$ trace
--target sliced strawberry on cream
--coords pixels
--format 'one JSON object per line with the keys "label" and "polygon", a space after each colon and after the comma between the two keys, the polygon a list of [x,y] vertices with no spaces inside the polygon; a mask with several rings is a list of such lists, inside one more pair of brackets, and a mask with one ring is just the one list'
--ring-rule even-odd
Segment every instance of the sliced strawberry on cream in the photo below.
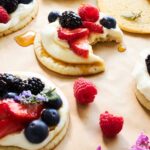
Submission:
{"label": "sliced strawberry on cream", "polygon": [[79,38],[81,38],[85,36],[88,36],[89,34],[89,30],[86,28],[79,28],[71,30],[69,29],[63,28],[59,28],[58,31],[58,37],[63,40],[71,41],[75,40]]}
{"label": "sliced strawberry on cream", "polygon": [[14,120],[8,119],[2,119],[4,120],[0,120],[0,138],[1,138],[7,135],[12,133],[16,133],[17,131],[21,131],[24,127],[24,125],[19,122],[18,121],[13,119]]}
{"label": "sliced strawberry on cream", "polygon": [[12,100],[13,101],[9,101],[5,102],[7,101],[4,102],[7,106],[8,111],[11,116],[12,114],[12,117],[20,121],[21,122],[29,122],[40,117],[41,112],[43,108],[42,105],[38,104],[29,104],[31,105],[27,104],[28,105],[24,104],[18,103]]}
{"label": "sliced strawberry on cream", "polygon": [[89,53],[89,47],[90,45],[88,43],[88,38],[86,35],[85,37],[78,39],[74,41],[70,42],[70,46],[73,51],[73,52],[82,57],[87,58]]}

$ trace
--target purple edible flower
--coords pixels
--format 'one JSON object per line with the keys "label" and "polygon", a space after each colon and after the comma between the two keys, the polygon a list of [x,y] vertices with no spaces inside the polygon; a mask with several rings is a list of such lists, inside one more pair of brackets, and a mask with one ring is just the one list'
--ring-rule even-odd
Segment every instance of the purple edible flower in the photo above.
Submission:
{"label": "purple edible flower", "polygon": [[98,146],[97,150],[101,150],[101,146]]}
{"label": "purple edible flower", "polygon": [[30,90],[26,91],[23,91],[21,94],[21,96],[25,96],[23,97],[28,98],[32,96],[32,94]]}
{"label": "purple edible flower", "polygon": [[131,147],[131,150],[150,150],[150,142],[149,137],[145,135],[142,133],[141,134],[138,138],[136,142],[136,144]]}
{"label": "purple edible flower", "polygon": [[40,102],[47,101],[47,98],[40,94],[39,93],[36,97],[36,100]]}

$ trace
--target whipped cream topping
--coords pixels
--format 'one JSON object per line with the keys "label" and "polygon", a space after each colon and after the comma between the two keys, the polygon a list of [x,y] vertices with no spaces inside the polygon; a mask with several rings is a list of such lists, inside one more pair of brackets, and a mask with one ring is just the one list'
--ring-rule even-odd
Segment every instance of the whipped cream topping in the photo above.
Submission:
{"label": "whipped cream topping", "polygon": [[137,88],[149,101],[150,99],[150,75],[148,73],[146,65],[145,60],[146,59],[149,54],[150,56],[150,49],[145,49],[147,50],[144,50],[141,52],[139,61],[135,67],[133,72],[133,76],[134,76]]}
{"label": "whipped cream topping", "polygon": [[2,32],[9,29],[10,28],[16,25],[33,11],[35,5],[37,0],[33,0],[32,2],[28,4],[24,4],[20,3],[17,8],[14,12],[10,14],[10,21],[9,19],[8,23],[4,24],[5,23],[0,23],[0,32]]}
{"label": "whipped cream topping", "polygon": [[20,132],[14,133],[6,136],[0,139],[0,145],[3,146],[14,146],[29,150],[37,150],[42,148],[47,145],[50,141],[52,141],[55,136],[60,132],[65,125],[68,119],[69,108],[68,105],[67,101],[65,97],[61,91],[52,83],[48,80],[47,80],[41,76],[36,74],[30,73],[22,73],[18,72],[20,73],[14,73],[22,78],[33,77],[33,76],[41,79],[45,84],[45,88],[55,88],[57,93],[59,94],[63,102],[63,106],[59,109],[60,118],[60,122],[59,123],[54,130],[49,131],[49,134],[47,138],[42,142],[38,144],[34,144],[29,142],[26,138],[24,134],[24,130]]}
{"label": "whipped cream topping", "polygon": [[[79,56],[76,54],[71,50],[70,49],[69,45],[67,42],[67,41],[59,39],[58,36],[57,31],[60,26],[59,22],[57,20],[56,22],[48,24],[42,31],[41,34],[42,43],[45,50],[54,58],[60,60],[64,62],[70,63],[81,64],[89,64],[94,63],[101,62],[101,61],[100,57],[93,54],[92,48],[90,44],[95,44],[95,42],[102,41],[113,40],[119,42],[121,42],[123,38],[123,34],[121,30],[120,30],[118,26],[114,29],[106,29],[104,26],[104,33],[91,33],[89,37],[89,54],[88,58],[84,58]],[[102,13],[100,13],[100,18],[102,18],[107,15],[105,15]],[[96,22],[99,23],[99,22],[100,21]]]}

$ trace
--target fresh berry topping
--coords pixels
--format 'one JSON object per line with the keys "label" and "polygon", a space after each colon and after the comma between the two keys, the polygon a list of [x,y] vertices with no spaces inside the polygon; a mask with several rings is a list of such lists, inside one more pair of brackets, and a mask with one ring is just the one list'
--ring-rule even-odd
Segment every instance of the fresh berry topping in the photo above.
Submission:
{"label": "fresh berry topping", "polygon": [[44,103],[44,107],[49,108],[57,109],[57,110],[61,107],[63,103],[59,95],[58,96],[55,92],[51,92],[53,93],[48,97],[48,101],[45,101]]}
{"label": "fresh berry topping", "polygon": [[7,11],[8,13],[12,13],[13,12],[17,9],[18,5],[18,0],[0,0],[0,5],[4,7]]}
{"label": "fresh berry topping", "polygon": [[58,31],[58,37],[63,40],[72,41],[76,39],[82,38],[82,37],[90,35],[89,34],[89,30],[85,28],[79,28],[71,30],[69,29],[63,28],[59,28]]}
{"label": "fresh berry topping", "polygon": [[30,78],[25,81],[26,85],[25,88],[26,90],[30,90],[32,94],[35,94],[36,95],[42,91],[43,91],[45,85],[43,83],[39,78],[33,77],[31,78]]}
{"label": "fresh berry topping", "polygon": [[6,10],[2,7],[0,5],[0,23],[5,23],[6,24],[10,19],[10,17]]}
{"label": "fresh berry topping", "polygon": [[83,23],[83,27],[88,28],[91,32],[102,33],[103,33],[103,26],[100,25],[92,22],[84,21]]}
{"label": "fresh berry topping", "polygon": [[91,45],[89,45],[87,36],[84,37],[79,39],[78,39],[74,41],[72,41],[69,43],[70,45],[71,50],[79,56],[84,58],[88,58],[89,50],[89,46]]}
{"label": "fresh berry topping", "polygon": [[59,113],[54,109],[46,109],[42,112],[41,117],[41,119],[49,126],[55,126],[59,123],[60,119]]}
{"label": "fresh berry topping", "polygon": [[24,87],[24,85],[22,79],[19,79],[21,78],[15,76],[11,74],[0,74],[0,91],[4,94],[0,96],[4,96],[6,93],[7,92],[14,92],[18,93],[22,91]]}
{"label": "fresh berry topping", "polygon": [[96,22],[99,18],[99,11],[95,6],[87,4],[85,4],[81,6],[78,11],[79,15],[82,19],[83,21]]}
{"label": "fresh berry topping", "polygon": [[32,2],[34,0],[19,0],[19,3],[26,4],[28,4]]}
{"label": "fresh berry topping", "polygon": [[53,11],[49,13],[48,18],[49,23],[55,22],[60,16],[59,12],[55,11]]}
{"label": "fresh berry topping", "polygon": [[0,138],[1,138],[9,134],[14,133],[20,131],[24,128],[24,125],[23,125],[19,122],[17,120],[3,119],[4,120],[0,120]]}
{"label": "fresh berry topping", "polygon": [[116,136],[122,129],[124,120],[123,119],[122,117],[115,116],[106,111],[106,112],[100,115],[100,126],[102,130],[104,136],[105,136],[109,138]]}
{"label": "fresh berry topping", "polygon": [[10,113],[9,113],[7,104],[2,102],[1,100],[0,103],[0,120],[7,119],[10,117]]}
{"label": "fresh berry topping", "polygon": [[108,29],[115,28],[116,28],[116,20],[112,17],[105,17],[100,20],[100,24],[104,26],[104,27]]}
{"label": "fresh berry topping", "polygon": [[59,21],[60,25],[64,28],[68,28],[73,29],[78,28],[82,25],[82,21],[80,17],[81,16],[78,16],[75,12],[71,11],[67,11],[63,12],[59,19]]}
{"label": "fresh berry topping", "polygon": [[150,74],[150,56],[149,54],[145,60],[148,73]]}
{"label": "fresh berry topping", "polygon": [[12,117],[13,118],[14,118],[22,122],[26,122],[24,123],[31,121],[40,117],[41,112],[43,108],[42,105],[38,104],[32,104],[28,105],[30,104],[27,105],[15,102],[16,101],[11,100],[7,101],[4,101],[2,102],[8,106],[6,107],[8,112]]}
{"label": "fresh berry topping", "polygon": [[74,89],[74,95],[78,103],[83,104],[87,104],[93,102],[95,98],[96,93],[97,95],[97,90],[95,86],[89,81],[83,78],[80,78],[75,81],[73,89]]}
{"label": "fresh berry topping", "polygon": [[28,140],[29,142],[37,144],[38,143],[40,143],[45,140],[48,135],[48,127],[43,121],[39,120],[35,120],[31,122],[27,127],[24,132],[25,136]]}

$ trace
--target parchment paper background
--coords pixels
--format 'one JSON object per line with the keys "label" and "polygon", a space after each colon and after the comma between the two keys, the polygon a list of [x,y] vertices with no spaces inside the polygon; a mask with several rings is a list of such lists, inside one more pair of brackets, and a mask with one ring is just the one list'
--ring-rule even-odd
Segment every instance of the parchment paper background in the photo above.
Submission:
{"label": "parchment paper background", "polygon": [[[39,32],[43,28],[46,23],[48,23],[47,19],[48,13],[52,10],[59,10],[59,11],[67,9],[77,9],[80,3],[89,2],[96,4],[96,0],[39,0],[40,4],[39,12],[37,18],[30,24],[27,27],[20,31],[0,39],[0,71],[6,72],[9,71],[31,71],[39,73],[43,75],[53,81],[58,87],[62,89],[67,98],[70,105],[70,111],[71,121],[69,129],[67,134],[65,138],[61,144],[55,150],[96,150],[97,146],[100,144],[104,150],[128,150],[135,141],[138,135],[142,131],[143,131],[150,136],[150,116],[148,112],[140,105],[136,99],[134,92],[134,84],[132,75],[132,71],[135,64],[138,59],[139,52],[146,48],[148,48],[150,44],[150,36],[146,36],[131,34],[124,33],[124,39],[127,47],[127,51],[123,53],[118,53],[116,44],[112,43],[97,44],[93,48],[95,53],[100,56],[105,60],[106,66],[106,72],[98,75],[87,77],[85,77],[95,83],[98,89],[98,94],[96,98],[94,103],[86,107],[83,107],[76,104],[73,94],[72,88],[75,77],[68,77],[59,75],[50,71],[41,65],[37,60],[34,54],[33,45],[25,48],[21,47],[14,41],[14,37],[26,31],[32,30]],[[99,116],[103,111],[108,110],[109,112],[123,116],[125,121],[124,127],[122,131],[116,138],[109,140],[102,137],[101,131],[99,127]]]}

